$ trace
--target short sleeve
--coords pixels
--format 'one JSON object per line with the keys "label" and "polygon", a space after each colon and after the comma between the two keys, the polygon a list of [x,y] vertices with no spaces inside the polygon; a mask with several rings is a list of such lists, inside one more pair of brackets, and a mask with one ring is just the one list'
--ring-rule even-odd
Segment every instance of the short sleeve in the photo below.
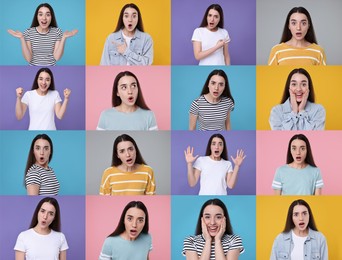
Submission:
{"label": "short sleeve", "polygon": [[31,41],[30,32],[30,28],[26,29],[23,33],[24,39],[26,41]]}
{"label": "short sleeve", "polygon": [[23,235],[24,234],[20,233],[17,238],[15,246],[14,245],[14,250],[22,252],[26,252],[26,250],[27,250],[23,239]]}
{"label": "short sleeve", "polygon": [[227,39],[227,42],[230,42],[231,40],[231,39],[227,30],[225,29],[223,29],[224,40],[225,39]]}
{"label": "short sleeve", "polygon": [[272,188],[275,190],[282,190],[282,185],[281,178],[280,174],[281,176],[281,171],[279,167],[276,171],[272,184]]}
{"label": "short sleeve", "polygon": [[186,255],[186,251],[195,251],[195,252],[197,251],[196,248],[194,241],[194,238],[192,236],[186,237],[183,242],[183,248],[182,253],[184,257]]}
{"label": "short sleeve", "polygon": [[[147,169],[148,175],[148,181],[145,192],[146,195],[154,195],[156,190],[156,187],[154,174],[153,169],[149,167],[148,171]],[[148,167],[147,165],[146,167]]]}
{"label": "short sleeve", "polygon": [[69,248],[67,242],[65,235],[62,233],[61,234],[61,242],[60,251],[64,251],[68,249]]}
{"label": "short sleeve", "polygon": [[228,165],[228,169],[227,172],[229,173],[233,173],[233,169],[232,164],[230,161],[227,161]]}
{"label": "short sleeve", "polygon": [[29,106],[30,94],[30,92],[28,91],[26,92],[25,92],[21,100],[21,102],[27,105],[28,106]]}
{"label": "short sleeve", "polygon": [[198,101],[197,99],[193,101],[190,107],[189,113],[190,113],[197,116],[199,113],[199,108]]}
{"label": "short sleeve", "polygon": [[58,91],[55,91],[54,101],[54,105],[55,104],[62,102],[62,100]]}
{"label": "short sleeve", "polygon": [[315,187],[316,189],[321,188],[325,185],[324,184],[321,173],[319,168],[317,168],[317,173]]}
{"label": "short sleeve", "polygon": [[202,171],[203,165],[203,157],[198,157],[196,161],[194,162],[193,167],[194,168],[200,170],[198,171]]}
{"label": "short sleeve", "polygon": [[197,41],[201,42],[202,40],[201,34],[200,32],[200,28],[196,28],[193,33],[192,38],[191,40],[193,41]]}
{"label": "short sleeve", "polygon": [[100,115],[99,122],[98,120],[97,130],[106,130],[105,115],[105,111],[102,111]]}
{"label": "short sleeve", "polygon": [[27,173],[25,178],[25,182],[26,186],[32,185],[36,185],[40,186],[41,184],[41,177],[38,171],[33,170],[29,169]]}
{"label": "short sleeve", "polygon": [[63,33],[61,29],[60,28],[56,28],[57,32],[56,30],[56,35],[57,41],[60,41],[62,39]]}
{"label": "short sleeve", "polygon": [[111,244],[109,240],[109,238],[107,238],[104,242],[99,258],[99,260],[112,260],[112,248]]}
{"label": "short sleeve", "polygon": [[111,195],[111,189],[109,180],[109,176],[108,175],[110,174],[107,174],[107,170],[105,170],[102,177],[100,188],[99,194],[102,195]]}
{"label": "short sleeve", "polygon": [[148,130],[158,130],[157,122],[156,121],[155,114],[151,111],[150,110],[150,115],[151,113],[149,123]]}

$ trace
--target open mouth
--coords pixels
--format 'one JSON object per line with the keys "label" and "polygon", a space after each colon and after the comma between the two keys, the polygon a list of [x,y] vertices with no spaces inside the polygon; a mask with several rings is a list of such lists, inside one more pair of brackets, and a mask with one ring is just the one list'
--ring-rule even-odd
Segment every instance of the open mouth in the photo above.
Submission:
{"label": "open mouth", "polygon": [[128,24],[128,27],[130,30],[133,29],[133,25],[132,24]]}
{"label": "open mouth", "polygon": [[133,160],[134,159],[127,159],[126,162],[128,164],[132,164]]}
{"label": "open mouth", "polygon": [[300,222],[299,225],[300,228],[305,228],[305,223],[304,222]]}
{"label": "open mouth", "polygon": [[301,161],[301,157],[299,156],[297,156],[296,159],[297,161]]}
{"label": "open mouth", "polygon": [[133,102],[134,101],[134,97],[129,97],[128,100],[129,102]]}
{"label": "open mouth", "polygon": [[216,155],[219,155],[221,153],[218,151],[214,151],[215,156]]}
{"label": "open mouth", "polygon": [[133,229],[131,230],[130,231],[130,235],[134,237],[137,236],[138,232],[137,230]]}

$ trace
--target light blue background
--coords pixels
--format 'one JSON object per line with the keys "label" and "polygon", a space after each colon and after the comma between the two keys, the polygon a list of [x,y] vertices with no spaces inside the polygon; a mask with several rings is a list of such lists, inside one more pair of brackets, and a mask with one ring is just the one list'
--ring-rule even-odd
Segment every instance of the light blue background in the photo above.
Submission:
{"label": "light blue background", "polygon": [[229,84],[232,95],[235,101],[235,107],[231,114],[231,130],[256,130],[256,92],[255,94],[256,86],[255,78],[256,78],[255,66],[172,66],[171,73],[171,83],[172,87],[171,94],[172,100],[171,105],[172,130],[188,130],[189,120],[189,109],[193,100],[199,97],[204,84],[208,76],[213,70],[218,69],[224,70],[228,77]]}
{"label": "light blue background", "polygon": [[[31,23],[36,9],[39,4],[43,3],[43,1],[33,0],[18,0],[14,1],[6,0],[0,0],[0,65],[27,65],[28,63],[24,58],[22,54],[20,40],[14,37],[7,32],[8,29],[18,30],[22,32],[31,26]],[[78,29],[78,33],[74,36],[67,39],[65,44],[64,53],[61,60],[57,61],[57,65],[85,65],[85,1],[52,0],[48,2],[54,10],[58,26],[62,31]]]}
{"label": "light blue background", "polygon": [[38,134],[46,133],[51,138],[54,150],[52,159],[49,165],[54,171],[60,184],[60,190],[59,195],[85,195],[85,131],[22,131],[18,130],[16,131],[0,131],[0,157],[2,162],[0,166],[0,195],[26,195],[26,190],[23,184],[24,175],[28,154],[32,140]]}
{"label": "light blue background", "polygon": [[196,225],[200,210],[203,204],[208,200],[214,198],[218,198],[224,202],[228,210],[233,232],[241,237],[245,251],[244,253],[240,255],[239,260],[246,260],[255,259],[256,245],[255,236],[256,238],[256,203],[255,196],[215,196],[217,197],[209,196],[181,196],[173,195],[171,200],[172,218],[171,222],[172,226],[172,233],[171,244],[172,248],[171,259],[176,260],[183,260],[186,258],[182,256],[183,242],[185,237],[195,234]]}

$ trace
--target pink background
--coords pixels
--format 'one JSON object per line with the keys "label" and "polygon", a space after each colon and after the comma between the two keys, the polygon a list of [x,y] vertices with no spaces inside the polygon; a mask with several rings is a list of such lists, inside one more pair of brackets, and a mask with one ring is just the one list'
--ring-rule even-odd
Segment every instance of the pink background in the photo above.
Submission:
{"label": "pink background", "polygon": [[150,260],[157,260],[161,259],[166,260],[170,259],[171,254],[170,250],[171,246],[170,241],[171,236],[170,229],[171,224],[170,219],[170,196],[163,196],[160,195],[156,196],[86,196],[86,259],[98,259],[104,241],[107,236],[114,231],[117,225],[124,207],[131,201],[141,200],[147,208],[149,215],[149,232],[152,237],[152,244],[153,248],[150,254]]}
{"label": "pink background", "polygon": [[170,110],[170,98],[171,100],[170,87],[171,82],[170,75],[170,66],[90,66],[86,66],[86,130],[95,130],[101,113],[102,111],[111,107],[111,100],[113,83],[116,76],[119,72],[125,71],[129,71],[136,75],[139,81],[145,101],[148,106],[155,114],[159,130],[170,130],[171,113]]}
{"label": "pink background", "polygon": [[309,139],[315,163],[321,171],[322,177],[324,182],[323,195],[342,195],[340,184],[342,181],[342,164],[341,155],[342,133],[338,131],[303,131],[299,132],[295,131],[257,131],[256,159],[257,163],[256,167],[257,171],[256,179],[257,177],[257,195],[269,195],[273,194],[273,190],[271,186],[276,169],[280,166],[286,164],[286,156],[288,143],[292,136],[296,134],[302,133]]}

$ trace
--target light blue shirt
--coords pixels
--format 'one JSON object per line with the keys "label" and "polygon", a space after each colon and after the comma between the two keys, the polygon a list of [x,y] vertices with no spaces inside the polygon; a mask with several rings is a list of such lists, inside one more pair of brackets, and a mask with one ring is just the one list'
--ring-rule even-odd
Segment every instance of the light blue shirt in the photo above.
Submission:
{"label": "light blue shirt", "polygon": [[290,100],[288,99],[282,104],[280,104],[272,108],[271,113],[269,120],[270,125],[272,130],[324,130],[325,124],[326,113],[324,108],[322,105],[314,103],[307,101],[304,111],[302,111],[297,114],[293,112],[291,107]]}
{"label": "light blue shirt", "polygon": [[[315,259],[324,260],[328,260],[328,252],[327,243],[325,238],[323,234],[317,231],[312,230],[309,228],[308,236],[304,244],[304,260],[310,260]],[[273,260],[279,260],[284,259],[291,260],[291,253],[294,247],[294,244],[292,238],[291,232],[286,233],[282,233],[277,236],[273,244],[272,251],[270,259]]]}
{"label": "light blue shirt", "polygon": [[282,195],[314,195],[316,189],[322,188],[324,184],[322,178],[319,168],[308,165],[302,169],[297,169],[293,168],[288,165],[280,166],[276,171],[275,176],[271,187],[275,190],[281,190]]}
{"label": "light blue shirt", "polygon": [[114,107],[109,109],[108,109],[101,112],[100,118],[98,123],[97,130],[158,130],[158,128],[155,117],[154,113],[150,110],[141,109],[139,106],[136,111],[128,113],[120,112]]}
{"label": "light blue shirt", "polygon": [[153,42],[151,37],[149,34],[139,31],[137,28],[133,37],[130,42],[129,48],[127,48],[123,54],[119,53],[117,49],[116,44],[124,44],[125,40],[122,34],[122,30],[112,33],[107,37],[103,51],[101,60],[100,65],[151,65],[153,61]]}
{"label": "light blue shirt", "polygon": [[149,253],[152,249],[152,239],[150,234],[143,234],[141,233],[136,240],[131,240],[133,241],[123,239],[121,236],[107,237],[104,242],[101,253],[99,257],[99,260],[141,260],[146,260]]}

